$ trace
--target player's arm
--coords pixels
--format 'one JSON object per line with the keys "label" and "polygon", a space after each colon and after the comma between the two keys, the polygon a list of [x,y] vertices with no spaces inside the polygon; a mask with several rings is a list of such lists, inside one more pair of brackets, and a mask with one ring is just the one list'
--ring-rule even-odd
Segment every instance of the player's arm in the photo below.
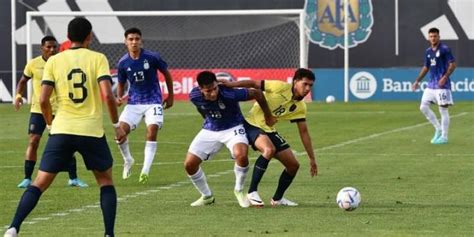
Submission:
{"label": "player's arm", "polygon": [[170,73],[167,69],[163,69],[165,70],[160,70],[160,71],[164,76],[168,92],[168,97],[163,101],[164,107],[164,109],[167,109],[173,106],[174,100],[173,81],[172,77]]}
{"label": "player's arm", "polygon": [[267,125],[271,127],[277,122],[277,118],[273,116],[271,112],[265,97],[260,89],[249,89],[248,92],[248,99],[250,100],[255,99],[260,106],[261,108],[264,113],[265,120]]}
{"label": "player's arm", "polygon": [[420,82],[425,76],[426,74],[429,70],[427,66],[425,66],[427,65],[423,66],[421,70],[412,87],[412,90],[415,91],[416,91],[417,88]]}
{"label": "player's arm", "polygon": [[443,86],[446,82],[449,77],[454,71],[456,67],[456,63],[453,61],[449,63],[448,68],[446,72],[441,78],[439,82],[438,81],[439,86]]}
{"label": "player's arm", "polygon": [[118,80],[117,87],[117,95],[116,102],[118,106],[120,106],[124,103],[125,99],[124,96],[125,86],[126,82],[121,82],[123,81]]}
{"label": "player's arm", "polygon": [[233,88],[237,87],[250,88],[258,89],[262,89],[262,87],[263,81],[247,80],[234,81],[230,81],[223,79],[221,79],[217,81],[221,82],[220,83],[227,87]]}
{"label": "player's arm", "polygon": [[41,110],[47,126],[50,127],[52,123],[53,118],[52,107],[50,102],[50,98],[52,93],[54,89],[54,82],[50,81],[42,81],[41,91],[40,96],[40,104]]}
{"label": "player's arm", "polygon": [[26,89],[27,82],[32,78],[23,74],[17,86],[16,90],[16,94],[14,104],[15,111],[18,111],[20,107],[23,103],[22,92],[23,94],[25,87]]}
{"label": "player's arm", "polygon": [[205,111],[201,109],[198,107],[197,108],[198,113],[199,112],[203,119],[205,119]]}
{"label": "player's arm", "polygon": [[299,120],[301,121],[297,121],[297,126],[299,131],[300,137],[307,154],[310,162],[310,173],[312,177],[317,176],[318,172],[318,169],[312,144],[311,138],[308,129],[307,124],[305,120]]}
{"label": "player's arm", "polygon": [[113,95],[112,88],[111,80],[110,76],[103,76],[98,79],[101,92],[101,93],[104,97],[108,108],[108,111],[111,121],[113,124],[115,130],[116,136],[115,138],[118,143],[121,144],[125,141],[126,135],[125,137],[125,133],[119,126],[119,124],[117,106],[114,94]]}

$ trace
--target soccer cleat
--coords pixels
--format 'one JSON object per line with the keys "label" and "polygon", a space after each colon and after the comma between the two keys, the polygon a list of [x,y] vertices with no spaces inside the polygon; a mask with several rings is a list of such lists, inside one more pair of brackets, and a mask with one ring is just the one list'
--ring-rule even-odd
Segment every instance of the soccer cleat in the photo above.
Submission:
{"label": "soccer cleat", "polygon": [[4,237],[17,237],[18,235],[17,230],[13,227],[9,228],[4,234]]}
{"label": "soccer cleat", "polygon": [[124,179],[128,179],[131,175],[131,169],[134,163],[134,161],[132,158],[131,161],[128,161],[124,163],[124,165],[122,177]]}
{"label": "soccer cleat", "polygon": [[68,184],[68,186],[84,188],[89,187],[89,185],[83,181],[78,178],[74,179],[69,179]]}
{"label": "soccer cleat", "polygon": [[264,206],[264,203],[259,195],[257,191],[253,191],[255,192],[248,193],[247,196],[248,200],[252,206],[255,206],[260,207]]}
{"label": "soccer cleat", "polygon": [[192,203],[190,205],[194,207],[201,206],[210,205],[214,203],[215,203],[215,199],[212,195],[207,197],[205,196],[201,196],[199,199]]}
{"label": "soccer cleat", "polygon": [[432,139],[431,138],[431,143],[434,144],[435,144],[435,141],[439,139],[441,136],[441,132],[440,130],[436,130],[434,135]]}
{"label": "soccer cleat", "polygon": [[149,179],[149,175],[144,173],[141,173],[139,179],[139,183],[144,184],[146,184],[147,183]]}
{"label": "soccer cleat", "polygon": [[245,194],[241,191],[234,190],[234,193],[237,199],[240,206],[244,208],[248,208],[250,205],[250,203],[248,199]]}
{"label": "soccer cleat", "polygon": [[446,144],[448,143],[448,139],[443,137],[441,137],[439,138],[432,143],[437,145],[440,144]]}
{"label": "soccer cleat", "polygon": [[31,185],[32,182],[31,179],[24,179],[16,186],[19,188],[26,188]]}
{"label": "soccer cleat", "polygon": [[290,207],[298,206],[298,203],[296,203],[284,198],[281,199],[277,201],[276,201],[272,199],[271,200],[271,204],[273,207],[280,206],[292,206]]}

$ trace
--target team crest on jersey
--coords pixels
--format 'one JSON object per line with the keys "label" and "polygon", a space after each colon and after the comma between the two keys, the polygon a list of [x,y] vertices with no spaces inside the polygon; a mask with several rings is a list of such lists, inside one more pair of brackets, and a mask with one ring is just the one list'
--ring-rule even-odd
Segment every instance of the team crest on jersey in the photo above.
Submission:
{"label": "team crest on jersey", "polygon": [[[305,27],[310,41],[323,47],[332,50],[338,47],[344,48],[344,0],[306,0],[305,6],[306,12]],[[349,47],[351,48],[356,46],[360,43],[364,42],[369,38],[373,21],[372,5],[371,0],[349,0],[348,13],[349,38]]]}
{"label": "team crest on jersey", "polygon": [[145,58],[143,66],[145,70],[147,70],[151,67],[150,66],[147,60]]}
{"label": "team crest on jersey", "polygon": [[220,100],[218,100],[218,104],[219,108],[223,110],[224,109],[226,108],[225,104]]}

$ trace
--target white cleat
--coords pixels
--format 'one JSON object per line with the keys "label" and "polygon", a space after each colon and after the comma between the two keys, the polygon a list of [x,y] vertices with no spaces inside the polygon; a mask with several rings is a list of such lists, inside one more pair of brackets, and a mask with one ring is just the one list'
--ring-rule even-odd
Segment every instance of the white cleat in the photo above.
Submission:
{"label": "white cleat", "polygon": [[192,203],[190,205],[194,207],[201,206],[210,205],[214,203],[215,202],[215,198],[212,196],[207,196],[209,197],[203,196],[202,195],[199,199]]}
{"label": "white cleat", "polygon": [[234,190],[234,193],[238,201],[239,205],[243,208],[248,208],[250,205],[250,203],[247,197],[245,196],[247,195],[244,195],[243,191],[240,191]]}
{"label": "white cleat", "polygon": [[11,228],[10,228],[5,232],[4,237],[17,237],[18,235],[17,230],[13,227]]}
{"label": "white cleat", "polygon": [[259,195],[257,191],[253,191],[255,192],[248,193],[247,196],[248,200],[252,206],[261,207],[265,206],[264,205],[264,203]]}
{"label": "white cleat", "polygon": [[289,206],[291,207],[298,206],[298,203],[296,203],[284,198],[281,199],[277,201],[276,201],[272,199],[271,200],[271,204],[273,207],[280,206]]}
{"label": "white cleat", "polygon": [[132,159],[129,161],[124,162],[124,165],[122,177],[124,179],[128,179],[131,175],[131,169],[134,163],[134,159]]}

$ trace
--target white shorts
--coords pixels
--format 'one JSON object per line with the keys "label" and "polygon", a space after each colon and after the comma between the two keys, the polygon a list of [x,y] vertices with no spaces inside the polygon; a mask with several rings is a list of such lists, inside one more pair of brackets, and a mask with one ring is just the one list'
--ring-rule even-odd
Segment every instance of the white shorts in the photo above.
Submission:
{"label": "white shorts", "polygon": [[126,105],[120,116],[119,121],[127,123],[133,131],[138,125],[143,117],[147,126],[155,124],[160,128],[162,127],[163,123],[163,109],[161,104],[151,104],[147,105]]}
{"label": "white shorts", "polygon": [[453,100],[451,92],[451,90],[447,89],[434,89],[426,88],[424,91],[421,101],[422,104],[426,104],[428,105],[432,103],[436,103],[440,106],[445,105],[454,105]]}
{"label": "white shorts", "polygon": [[189,152],[199,157],[203,161],[211,159],[222,147],[224,143],[231,153],[233,159],[234,157],[233,152],[233,148],[235,144],[242,143],[248,145],[248,140],[243,125],[239,125],[232,128],[226,130],[220,131],[213,131],[202,129],[196,136],[193,140],[189,148],[188,152]]}

